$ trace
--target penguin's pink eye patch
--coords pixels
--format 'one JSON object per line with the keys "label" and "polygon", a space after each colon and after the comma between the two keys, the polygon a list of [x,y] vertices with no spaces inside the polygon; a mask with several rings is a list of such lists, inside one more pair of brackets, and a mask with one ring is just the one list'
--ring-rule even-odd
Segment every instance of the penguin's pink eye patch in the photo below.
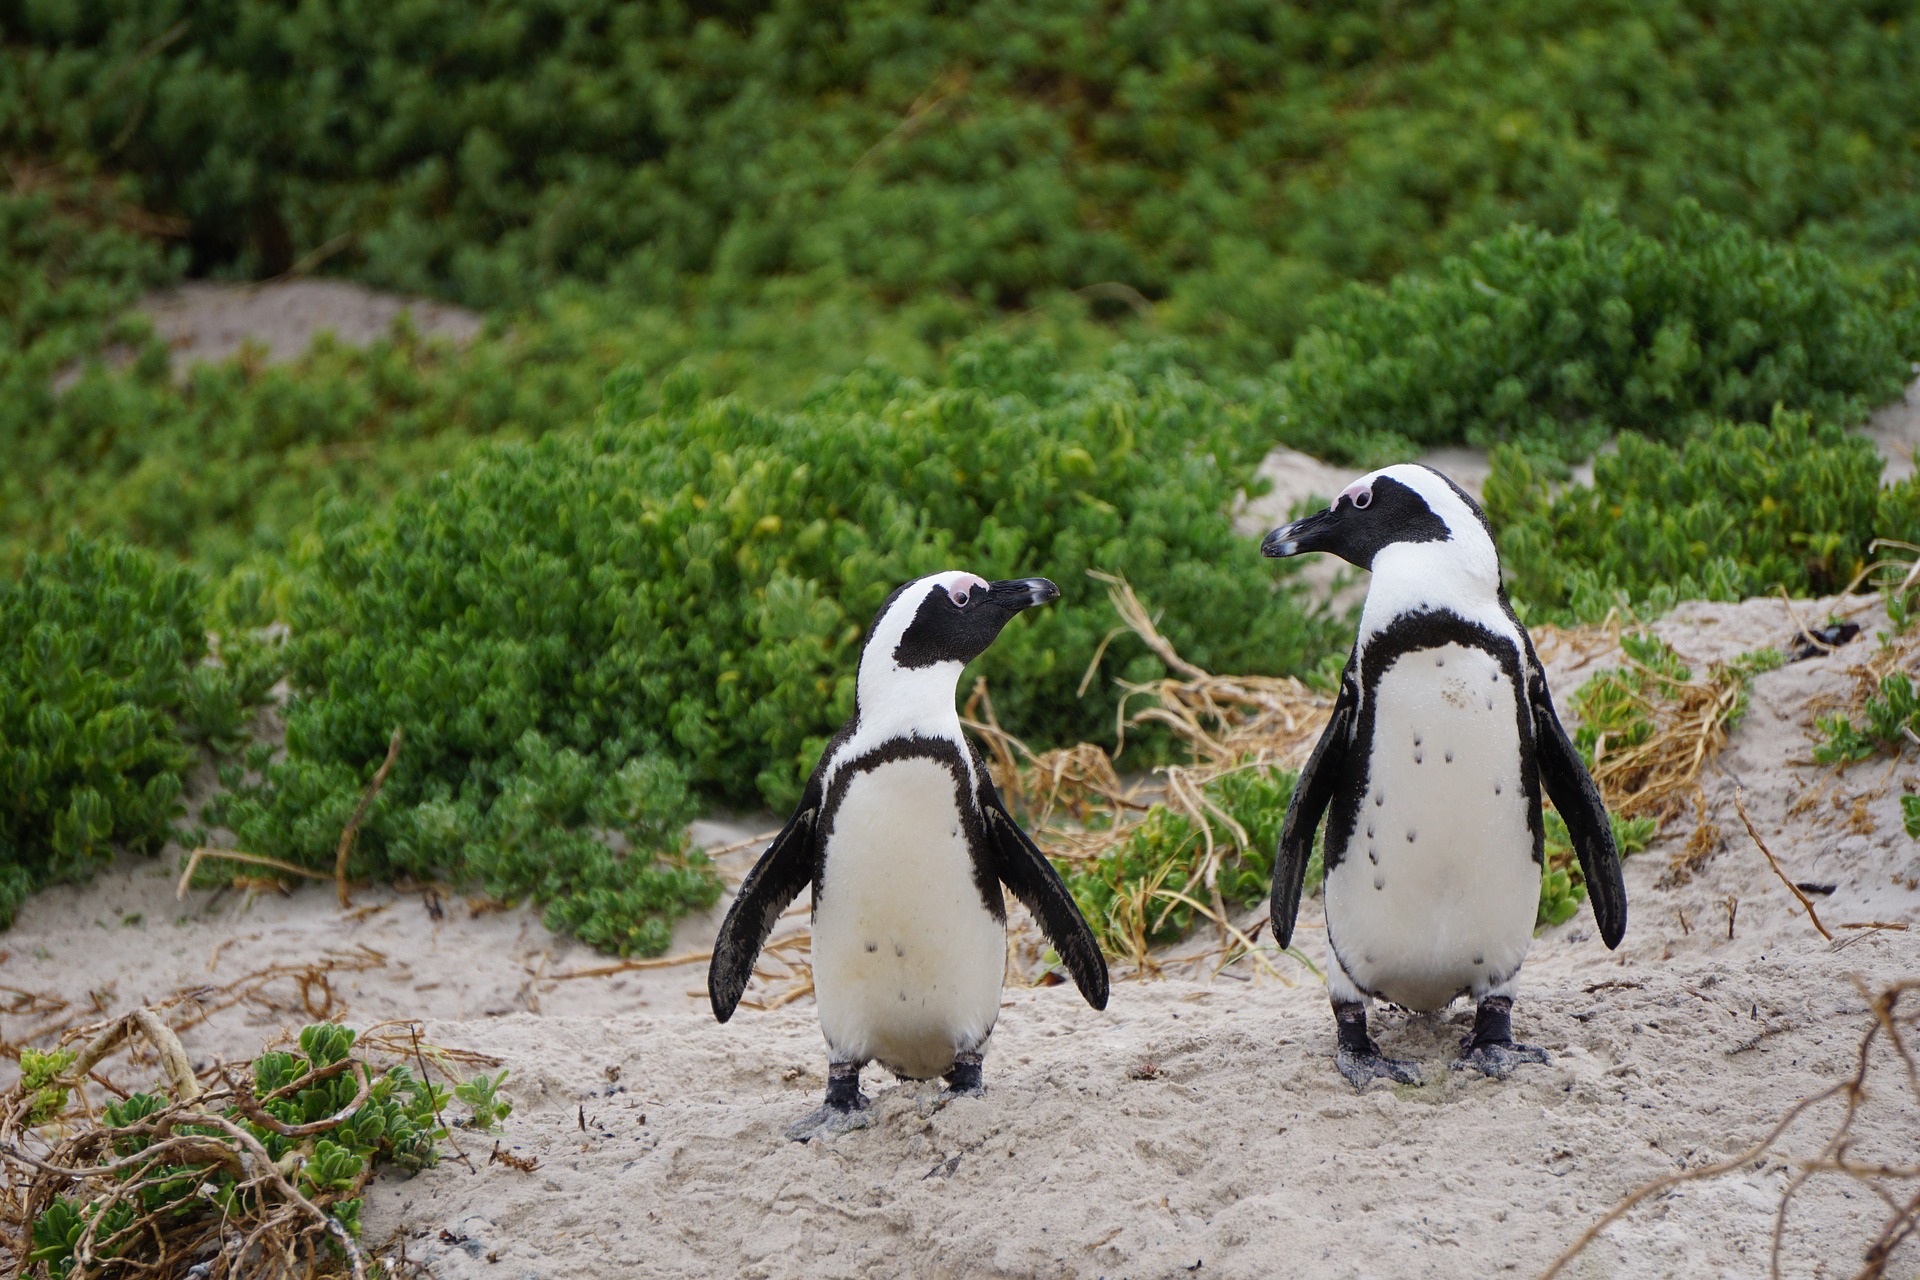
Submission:
{"label": "penguin's pink eye patch", "polygon": [[1340,493],[1333,504],[1337,507],[1341,499],[1350,499],[1355,509],[1364,509],[1371,505],[1372,497],[1370,485],[1363,483],[1354,483]]}
{"label": "penguin's pink eye patch", "polygon": [[983,593],[990,589],[988,583],[983,579],[969,575],[957,580],[947,587],[948,597],[956,607],[965,607],[975,593]]}

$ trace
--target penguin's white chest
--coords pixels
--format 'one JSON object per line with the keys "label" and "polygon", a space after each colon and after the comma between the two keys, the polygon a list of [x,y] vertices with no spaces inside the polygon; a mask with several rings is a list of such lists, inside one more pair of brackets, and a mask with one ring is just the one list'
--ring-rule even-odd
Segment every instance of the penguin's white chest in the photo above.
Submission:
{"label": "penguin's white chest", "polygon": [[1374,737],[1368,747],[1368,782],[1343,859],[1326,880],[1328,933],[1340,961],[1362,989],[1417,1011],[1438,1010],[1462,993],[1482,994],[1513,976],[1527,953],[1537,912],[1540,870],[1535,861],[1522,778],[1516,689],[1493,657],[1478,648],[1449,644],[1405,653],[1386,670],[1375,689]]}
{"label": "penguin's white chest", "polygon": [[977,887],[952,771],[932,758],[911,758],[885,763],[851,778],[827,836],[813,931],[812,958],[817,1004],[824,1036],[836,1060],[874,1060],[910,1078],[930,1078],[951,1068],[956,1052],[978,1049],[996,1021],[1007,953],[1004,924],[989,912]]}

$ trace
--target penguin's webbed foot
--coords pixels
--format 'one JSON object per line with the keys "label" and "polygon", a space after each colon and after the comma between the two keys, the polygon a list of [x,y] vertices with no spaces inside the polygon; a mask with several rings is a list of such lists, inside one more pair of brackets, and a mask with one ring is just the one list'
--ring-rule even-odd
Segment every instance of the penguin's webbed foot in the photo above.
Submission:
{"label": "penguin's webbed foot", "polygon": [[1456,1067],[1471,1068],[1488,1077],[1501,1080],[1509,1078],[1514,1068],[1522,1064],[1543,1064],[1549,1062],[1549,1054],[1542,1048],[1510,1041],[1469,1043],[1455,1063]]}
{"label": "penguin's webbed foot", "polygon": [[938,1097],[938,1103],[942,1105],[956,1098],[984,1096],[984,1087],[981,1055],[975,1052],[957,1054],[954,1066],[945,1075],[947,1086]]}
{"label": "penguin's webbed foot", "polygon": [[1411,1061],[1386,1058],[1367,1031],[1365,1006],[1360,1003],[1335,1000],[1334,1007],[1338,1037],[1336,1064],[1341,1073],[1357,1091],[1364,1090],[1374,1079],[1385,1078],[1399,1083],[1419,1085],[1424,1082],[1417,1065]]}
{"label": "penguin's webbed foot", "polygon": [[836,1137],[851,1131],[868,1127],[875,1122],[869,1111],[869,1100],[862,1094],[849,1106],[839,1106],[830,1101],[785,1130],[785,1136],[792,1141],[804,1143],[815,1137]]}
{"label": "penguin's webbed foot", "polygon": [[1357,1091],[1364,1090],[1374,1079],[1385,1078],[1399,1083],[1418,1085],[1424,1083],[1416,1062],[1389,1058],[1380,1053],[1377,1046],[1370,1043],[1364,1050],[1341,1045],[1336,1053],[1336,1065],[1341,1073]]}
{"label": "penguin's webbed foot", "polygon": [[784,1134],[791,1140],[804,1143],[817,1136],[834,1137],[856,1129],[868,1127],[874,1123],[873,1117],[867,1114],[871,1102],[859,1089],[860,1063],[835,1062],[830,1064],[827,1092],[823,1105],[805,1118],[788,1127]]}
{"label": "penguin's webbed foot", "polygon": [[1511,1035],[1511,997],[1489,995],[1479,1000],[1473,1032],[1462,1043],[1463,1052],[1454,1065],[1474,1069],[1491,1078],[1506,1080],[1516,1066],[1523,1064],[1545,1064],[1550,1058],[1543,1048],[1513,1042]]}

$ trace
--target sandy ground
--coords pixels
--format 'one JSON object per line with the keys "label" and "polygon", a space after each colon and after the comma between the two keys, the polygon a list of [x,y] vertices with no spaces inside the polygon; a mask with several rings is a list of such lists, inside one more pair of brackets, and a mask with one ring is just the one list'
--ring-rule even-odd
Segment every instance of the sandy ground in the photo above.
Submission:
{"label": "sandy ground", "polygon": [[[1688,884],[1660,884],[1693,824],[1681,819],[1626,869],[1633,916],[1621,951],[1605,952],[1586,913],[1542,935],[1522,979],[1515,1034],[1549,1048],[1554,1061],[1502,1083],[1445,1070],[1470,1010],[1430,1019],[1381,1013],[1375,1027],[1387,1051],[1423,1061],[1429,1083],[1356,1094],[1333,1069],[1331,1016],[1314,975],[1283,958],[1280,981],[1241,965],[1207,981],[1205,964],[1118,984],[1107,1012],[1090,1011],[1067,986],[1009,988],[987,1062],[988,1094],[936,1108],[935,1088],[868,1073],[877,1124],[835,1140],[792,1145],[780,1129],[818,1103],[826,1061],[808,999],[717,1026],[704,1008],[700,963],[580,980],[562,975],[605,959],[547,934],[527,911],[479,911],[448,893],[361,890],[343,913],[327,888],[255,897],[197,892],[180,902],[161,863],[129,863],[89,888],[40,894],[1,942],[0,983],[115,1012],[195,984],[217,990],[263,968],[335,958],[324,989],[283,976],[185,1033],[191,1055],[241,1057],[318,1005],[359,1027],[385,1017],[424,1018],[429,1039],[502,1058],[517,1108],[498,1140],[539,1167],[530,1173],[484,1161],[493,1138],[462,1136],[476,1160],[375,1183],[366,1212],[370,1240],[395,1237],[440,1277],[814,1276],[1535,1275],[1622,1194],[1648,1179],[1718,1160],[1750,1144],[1796,1101],[1846,1075],[1867,1018],[1860,989],[1920,975],[1920,936],[1840,924],[1920,924],[1920,847],[1899,829],[1898,793],[1920,780],[1873,762],[1838,776],[1809,765],[1806,726],[1823,699],[1844,696],[1878,612],[1853,647],[1757,677],[1747,718],[1703,781],[1721,848]],[[1831,1102],[1790,1131],[1780,1153],[1726,1177],[1669,1192],[1608,1229],[1568,1274],[1592,1277],[1762,1273],[1774,1208],[1795,1161],[1816,1153],[1840,1114]],[[1884,1210],[1878,1199],[1827,1178],[1802,1193],[1787,1224],[1786,1275],[1851,1275]],[[1705,661],[1788,639],[1796,623],[1780,601],[1685,606],[1657,628],[1690,658]],[[1920,1144],[1920,1116],[1882,1059],[1854,1156],[1907,1164]],[[1768,843],[1793,879],[1833,886],[1815,905],[1837,941],[1819,938],[1732,812],[1736,778]],[[1547,646],[1560,700],[1609,654]],[[753,816],[698,831],[709,845],[755,832],[768,818]],[[703,949],[719,911],[683,923],[674,947]],[[1317,958],[1320,907],[1308,902],[1300,931]],[[1920,1250],[1909,1245],[1889,1274],[1914,1275]],[[735,879],[755,856],[749,848],[720,859]],[[1822,619],[1835,602],[1798,602],[1797,616]],[[3,1014],[9,1040],[32,1020]]]}

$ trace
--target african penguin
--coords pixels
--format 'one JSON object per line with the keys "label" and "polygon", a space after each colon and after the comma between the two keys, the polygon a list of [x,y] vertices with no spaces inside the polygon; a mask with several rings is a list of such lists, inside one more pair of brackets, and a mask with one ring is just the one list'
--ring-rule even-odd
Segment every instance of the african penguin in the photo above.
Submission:
{"label": "african penguin", "polygon": [[1091,1006],[1106,1007],[1109,976],[1097,942],[1057,873],[1006,810],[981,760],[963,733],[955,702],[958,677],[1017,612],[1058,599],[1059,589],[1045,578],[990,582],[954,570],[919,579],[893,592],[865,638],[857,675],[855,715],[828,744],[794,813],[741,886],[714,945],[709,977],[710,1004],[720,1023],[730,1019],[776,919],[802,888],[812,885],[812,963],[818,1013],[830,1060],[825,1104],[786,1132],[797,1142],[862,1126],[868,1101],[859,1089],[859,1071],[871,1060],[910,1080],[945,1075],[952,1095],[982,1092],[981,1055],[998,1015],[1006,952],[1003,884],[1031,911]]}
{"label": "african penguin", "polygon": [[1269,558],[1324,550],[1371,571],[1371,581],[1332,715],[1296,785],[1281,834],[1273,875],[1271,921],[1282,947],[1291,937],[1315,830],[1330,809],[1324,846],[1328,985],[1338,1029],[1337,1065],[1357,1089],[1379,1077],[1417,1084],[1414,1064],[1384,1057],[1366,1029],[1366,1011],[1374,997],[1417,1011],[1436,1011],[1468,993],[1477,1001],[1476,1021],[1459,1063],[1502,1079],[1519,1063],[1547,1061],[1545,1050],[1512,1042],[1510,1017],[1516,977],[1532,942],[1543,858],[1542,787],[1568,826],[1603,940],[1611,950],[1624,934],[1626,906],[1620,865],[1603,801],[1555,714],[1540,661],[1505,597],[1492,533],[1477,503],[1431,467],[1403,464],[1370,473],[1345,488],[1328,508],[1271,532],[1261,546]]}

